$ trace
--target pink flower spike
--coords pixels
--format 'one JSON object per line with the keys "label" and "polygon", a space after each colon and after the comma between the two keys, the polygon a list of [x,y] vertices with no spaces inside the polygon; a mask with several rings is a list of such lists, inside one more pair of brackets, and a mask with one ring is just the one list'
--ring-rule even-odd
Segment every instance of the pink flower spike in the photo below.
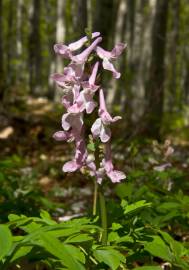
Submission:
{"label": "pink flower spike", "polygon": [[71,59],[74,63],[78,63],[81,64],[86,62],[88,57],[92,51],[96,48],[97,44],[101,42],[102,40],[101,36],[100,38],[99,36],[95,41],[81,53],[72,57]]}

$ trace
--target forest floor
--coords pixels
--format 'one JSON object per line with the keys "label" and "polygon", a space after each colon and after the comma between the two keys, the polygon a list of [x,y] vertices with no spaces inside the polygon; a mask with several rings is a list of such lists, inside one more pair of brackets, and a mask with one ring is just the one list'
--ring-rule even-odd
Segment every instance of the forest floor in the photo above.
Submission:
{"label": "forest floor", "polygon": [[[0,151],[2,160],[16,164],[17,175],[21,176],[17,188],[17,195],[14,190],[14,195],[18,197],[19,192],[27,196],[27,194],[43,208],[50,209],[55,216],[60,219],[65,219],[72,215],[80,215],[87,212],[90,213],[92,206],[93,180],[79,173],[69,174],[64,174],[61,169],[64,162],[73,156],[73,145],[63,142],[55,142],[52,137],[53,133],[60,129],[61,116],[63,112],[60,105],[50,102],[42,98],[33,98],[29,97],[25,100],[17,104],[15,102],[1,113],[1,123],[0,138],[1,142]],[[180,175],[185,178],[189,175],[189,141],[169,135],[164,142],[160,143],[149,140],[139,140],[135,138],[129,141],[124,138],[116,139],[118,134],[123,134],[126,132],[120,124],[113,132],[115,140],[114,141],[113,150],[116,167],[125,171],[129,182],[136,181],[136,184],[143,180],[146,185],[146,177],[153,172],[162,174],[160,176],[168,179],[166,183],[168,190],[172,184],[172,175],[175,170],[175,176],[174,188],[180,185]],[[107,189],[107,194],[109,198],[114,197],[114,187],[111,183]],[[183,183],[182,189],[187,193],[189,190],[189,183]],[[154,192],[162,188],[153,186]],[[34,188],[38,191],[31,196]],[[36,209],[32,209],[31,213],[35,213]],[[16,188],[13,183],[13,189]]]}

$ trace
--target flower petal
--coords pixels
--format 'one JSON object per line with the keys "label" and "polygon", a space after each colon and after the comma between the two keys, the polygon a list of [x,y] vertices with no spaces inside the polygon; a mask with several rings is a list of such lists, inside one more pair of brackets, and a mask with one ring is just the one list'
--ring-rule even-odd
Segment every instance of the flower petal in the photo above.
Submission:
{"label": "flower petal", "polygon": [[99,37],[95,40],[94,40],[92,44],[88,47],[81,53],[72,57],[72,61],[76,63],[81,63],[79,64],[85,63],[90,53],[96,48],[97,44],[101,42],[103,40],[101,39],[103,38]]}
{"label": "flower petal", "polygon": [[122,53],[125,48],[126,48],[126,44],[122,43],[118,43],[118,45],[117,43],[113,49],[112,48],[111,54],[111,58],[114,59],[118,58]]}
{"label": "flower petal", "polygon": [[123,172],[116,170],[112,170],[111,172],[107,173],[107,175],[113,183],[115,183],[119,182],[124,179],[126,178],[126,176]]}
{"label": "flower petal", "polygon": [[106,126],[102,124],[100,134],[100,138],[103,143],[105,143],[109,141],[111,137],[111,132],[109,128],[109,127]]}
{"label": "flower petal", "polygon": [[73,172],[77,170],[78,168],[78,163],[77,165],[76,161],[72,160],[73,161],[69,161],[64,164],[62,169],[63,169],[64,172]]}
{"label": "flower petal", "polygon": [[113,77],[116,79],[119,79],[121,75],[115,68],[114,66],[108,59],[104,58],[103,62],[102,65],[103,63],[103,68],[112,72],[113,73]]}
{"label": "flower petal", "polygon": [[63,44],[56,44],[55,43],[54,48],[55,53],[62,55],[64,58],[69,59],[72,57],[72,54],[68,46],[67,46]]}
{"label": "flower petal", "polygon": [[97,118],[93,124],[91,128],[91,131],[94,138],[95,138],[99,136],[101,131],[102,122],[100,118]]}
{"label": "flower petal", "polygon": [[58,141],[63,141],[68,139],[68,137],[69,137],[67,132],[63,131],[58,131],[53,134],[53,138]]}
{"label": "flower petal", "polygon": [[63,115],[62,118],[62,128],[66,131],[68,131],[71,127],[69,120],[69,115],[71,114],[67,113]]}
{"label": "flower petal", "polygon": [[[88,40],[87,36],[85,36],[83,37],[77,41],[69,44],[68,46],[71,51],[74,51],[80,49]],[[98,37],[100,34],[100,32],[96,32],[92,33],[92,39]]]}
{"label": "flower petal", "polygon": [[102,59],[106,58],[109,59],[111,58],[111,52],[110,52],[106,50],[105,50],[99,46],[97,46],[96,51],[97,55]]}
{"label": "flower petal", "polygon": [[86,113],[88,114],[92,113],[95,107],[96,107],[96,103],[93,101],[89,101],[88,103],[87,101],[85,108],[86,106]]}

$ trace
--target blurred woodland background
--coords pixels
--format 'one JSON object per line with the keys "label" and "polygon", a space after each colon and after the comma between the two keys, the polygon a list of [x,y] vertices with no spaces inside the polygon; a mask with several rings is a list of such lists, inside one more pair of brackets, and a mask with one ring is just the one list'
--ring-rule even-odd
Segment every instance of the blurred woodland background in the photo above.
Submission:
{"label": "blurred woodland background", "polygon": [[42,97],[52,101],[58,101],[58,91],[50,78],[50,74],[63,71],[63,59],[57,58],[53,50],[53,44],[59,42],[67,44],[84,35],[84,29],[87,28],[93,31],[101,31],[103,38],[103,47],[111,50],[116,42],[127,42],[127,48],[117,65],[122,74],[121,80],[115,82],[107,75],[103,78],[110,107],[116,112],[121,111],[124,118],[122,124],[125,129],[125,137],[137,134],[145,135],[156,138],[170,132],[180,132],[180,128],[187,128],[189,124],[189,6],[188,0],[88,0],[0,0],[0,87],[1,109],[1,127],[6,127],[7,123],[5,117],[14,118],[21,106],[19,102],[33,98]]}
{"label": "blurred woodland background", "polygon": [[[107,199],[110,222],[115,222],[113,218],[119,215],[119,199],[126,198],[129,203],[135,203],[138,199],[154,203],[150,213],[147,208],[145,224],[149,222],[168,229],[178,239],[188,239],[189,171],[189,29],[189,0],[0,0],[0,186],[0,222],[7,221],[8,213],[32,215],[39,215],[40,209],[45,209],[56,218],[61,218],[66,215],[78,215],[91,213],[93,182],[90,177],[79,172],[68,174],[61,172],[62,165],[73,157],[73,144],[53,141],[52,134],[61,128],[61,117],[64,112],[60,101],[61,91],[50,78],[51,73],[62,73],[66,61],[54,53],[53,47],[55,43],[70,43],[85,35],[85,29],[101,32],[103,39],[102,47],[110,51],[117,42],[127,42],[127,48],[115,64],[117,69],[121,74],[121,78],[116,81],[109,72],[104,72],[101,78],[111,115],[121,115],[123,119],[112,125],[112,149],[115,168],[126,173],[128,179],[119,185],[112,184],[109,180],[103,182],[107,187]],[[86,118],[88,129],[93,124]]]}

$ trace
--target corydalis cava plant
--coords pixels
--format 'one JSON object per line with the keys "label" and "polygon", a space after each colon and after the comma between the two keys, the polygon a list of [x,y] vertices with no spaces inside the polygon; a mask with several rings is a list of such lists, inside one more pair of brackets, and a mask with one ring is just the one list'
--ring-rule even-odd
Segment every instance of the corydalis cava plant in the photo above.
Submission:
{"label": "corydalis cava plant", "polygon": [[[112,62],[120,56],[126,46],[125,44],[121,43],[117,44],[111,51],[107,51],[99,46],[102,40],[99,32],[93,32],[90,39],[86,36],[68,45],[60,44],[53,45],[55,52],[64,58],[65,58],[71,61],[64,69],[62,74],[55,73],[51,76],[58,86],[62,88],[62,103],[67,111],[62,117],[62,130],[57,132],[52,136],[59,141],[75,142],[75,154],[72,160],[65,163],[63,167],[63,172],[73,172],[83,168],[87,168],[91,176],[95,176],[99,185],[106,176],[114,183],[119,182],[126,177],[124,173],[115,169],[112,163],[111,150],[111,146],[110,142],[111,138],[111,134],[110,125],[122,118],[120,116],[112,117],[108,112],[106,106],[103,89],[96,82],[101,64],[104,69],[110,71],[115,79],[120,79],[120,74],[115,68]],[[95,156],[88,152],[87,147],[84,120],[84,114],[92,114],[97,106],[98,108],[98,117],[92,125],[91,132],[94,140],[100,139],[101,143],[104,144],[104,156],[100,162],[95,162]],[[95,95],[98,95],[99,103],[94,100]],[[81,52],[78,52],[84,45],[85,49]]]}

